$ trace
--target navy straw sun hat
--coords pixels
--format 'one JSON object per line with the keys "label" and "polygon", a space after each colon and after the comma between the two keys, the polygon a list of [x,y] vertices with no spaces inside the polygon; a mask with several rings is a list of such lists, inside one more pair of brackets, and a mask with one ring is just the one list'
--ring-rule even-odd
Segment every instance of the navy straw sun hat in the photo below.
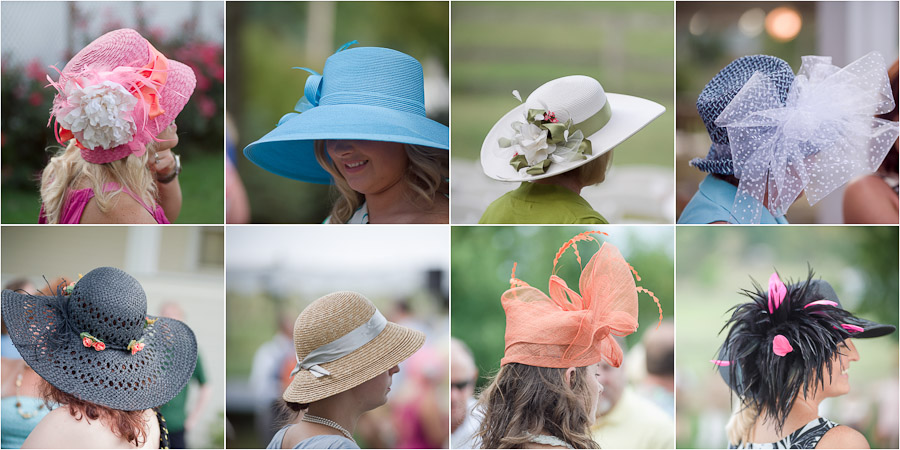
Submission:
{"label": "navy straw sun hat", "polygon": [[312,71],[305,84],[304,95],[297,104],[295,113],[289,113],[280,120],[276,128],[244,149],[244,155],[255,164],[268,171],[289,178],[314,183],[329,184],[333,182],[331,175],[318,164],[314,152],[314,141],[332,139],[384,141],[424,146],[449,150],[449,127],[427,118],[424,103],[424,84],[422,66],[415,58],[395,50],[375,47],[358,47],[344,50],[345,46],[326,60],[322,76]]}
{"label": "navy straw sun hat", "polygon": [[697,102],[698,112],[708,131],[712,144],[706,158],[695,158],[689,164],[705,172],[727,175],[734,175],[727,131],[713,123],[750,78],[757,72],[768,76],[779,95],[779,100],[782,105],[786,102],[789,90],[794,80],[794,74],[789,64],[780,58],[766,55],[753,55],[739,58],[733,61],[712,78],[699,95]]}
{"label": "navy straw sun hat", "polygon": [[71,287],[59,287],[56,295],[38,296],[2,290],[2,311],[9,335],[25,362],[45,380],[58,389],[85,401],[124,411],[144,410],[167,403],[181,391],[190,379],[197,361],[197,345],[195,335],[188,326],[177,320],[161,317],[147,316],[146,296],[139,282],[123,271],[110,267],[101,267],[91,271]]}

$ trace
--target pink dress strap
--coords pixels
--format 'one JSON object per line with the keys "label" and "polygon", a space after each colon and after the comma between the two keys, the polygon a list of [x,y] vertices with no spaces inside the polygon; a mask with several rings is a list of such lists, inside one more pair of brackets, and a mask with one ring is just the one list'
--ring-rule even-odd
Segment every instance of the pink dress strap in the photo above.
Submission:
{"label": "pink dress strap", "polygon": [[[94,191],[90,188],[87,188],[70,191],[65,200],[59,222],[61,224],[76,224],[80,223],[81,217],[87,205],[94,196]],[[157,204],[154,210],[152,209],[142,201],[143,200],[125,187],[121,190],[130,196],[146,209],[159,224],[170,224],[161,206]],[[117,190],[121,187],[116,183],[107,183],[104,187],[104,192],[108,192]],[[39,224],[47,224],[43,205],[41,205],[39,220]]]}

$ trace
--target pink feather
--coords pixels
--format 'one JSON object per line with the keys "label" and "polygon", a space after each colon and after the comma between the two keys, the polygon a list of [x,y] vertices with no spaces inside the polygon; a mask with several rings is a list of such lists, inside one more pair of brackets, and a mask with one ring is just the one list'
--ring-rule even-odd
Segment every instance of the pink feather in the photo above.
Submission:
{"label": "pink feather", "polygon": [[718,360],[710,360],[710,362],[717,366],[726,367],[731,365],[731,363],[730,361]]}
{"label": "pink feather", "polygon": [[811,302],[804,306],[804,309],[812,306],[821,305],[825,305],[834,307],[838,307],[838,305],[836,302],[828,300],[820,300],[812,302]]}
{"label": "pink feather", "polygon": [[841,327],[848,331],[853,332],[863,332],[864,328],[857,326],[849,324],[841,324]]}
{"label": "pink feather", "polygon": [[773,340],[773,352],[778,356],[782,357],[789,353],[793,351],[793,348],[786,337],[780,334],[775,336]]}
{"label": "pink feather", "polygon": [[768,307],[770,314],[773,314],[776,309],[780,306],[786,294],[786,287],[783,282],[779,278],[777,273],[773,273],[769,279],[768,298]]}

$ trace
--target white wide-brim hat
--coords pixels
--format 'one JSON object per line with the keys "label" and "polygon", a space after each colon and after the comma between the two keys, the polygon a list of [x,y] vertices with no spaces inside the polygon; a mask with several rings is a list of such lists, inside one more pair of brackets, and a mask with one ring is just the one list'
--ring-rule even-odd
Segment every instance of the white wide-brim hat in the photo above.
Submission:
{"label": "white wide-brim hat", "polygon": [[[503,116],[492,128],[485,139],[481,151],[482,168],[489,177],[502,181],[531,181],[554,176],[581,166],[608,152],[643,128],[665,112],[665,107],[653,101],[633,96],[605,92],[599,82],[593,78],[581,75],[573,75],[552,80],[535,89],[524,102]],[[555,113],[562,123],[571,117],[574,128],[599,114],[609,114],[608,121],[597,131],[585,137],[591,142],[592,153],[584,159],[551,163],[543,174],[529,174],[522,170],[516,171],[509,162],[515,153],[514,147],[502,148],[499,141],[503,138],[509,139],[516,133],[511,124],[515,122],[525,122],[529,109],[542,109]],[[607,112],[602,112],[608,103]]]}

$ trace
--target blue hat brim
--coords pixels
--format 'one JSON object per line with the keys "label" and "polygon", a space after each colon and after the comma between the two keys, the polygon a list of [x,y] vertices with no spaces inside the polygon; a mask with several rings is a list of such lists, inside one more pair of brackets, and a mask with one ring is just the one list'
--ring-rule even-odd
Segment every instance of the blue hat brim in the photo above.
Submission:
{"label": "blue hat brim", "polygon": [[422,116],[380,107],[360,105],[326,105],[312,108],[289,119],[244,149],[244,155],[255,164],[268,171],[281,176],[310,183],[333,184],[332,176],[317,162],[314,152],[314,141],[319,140],[335,139],[381,141],[417,145],[449,150],[449,127]]}

